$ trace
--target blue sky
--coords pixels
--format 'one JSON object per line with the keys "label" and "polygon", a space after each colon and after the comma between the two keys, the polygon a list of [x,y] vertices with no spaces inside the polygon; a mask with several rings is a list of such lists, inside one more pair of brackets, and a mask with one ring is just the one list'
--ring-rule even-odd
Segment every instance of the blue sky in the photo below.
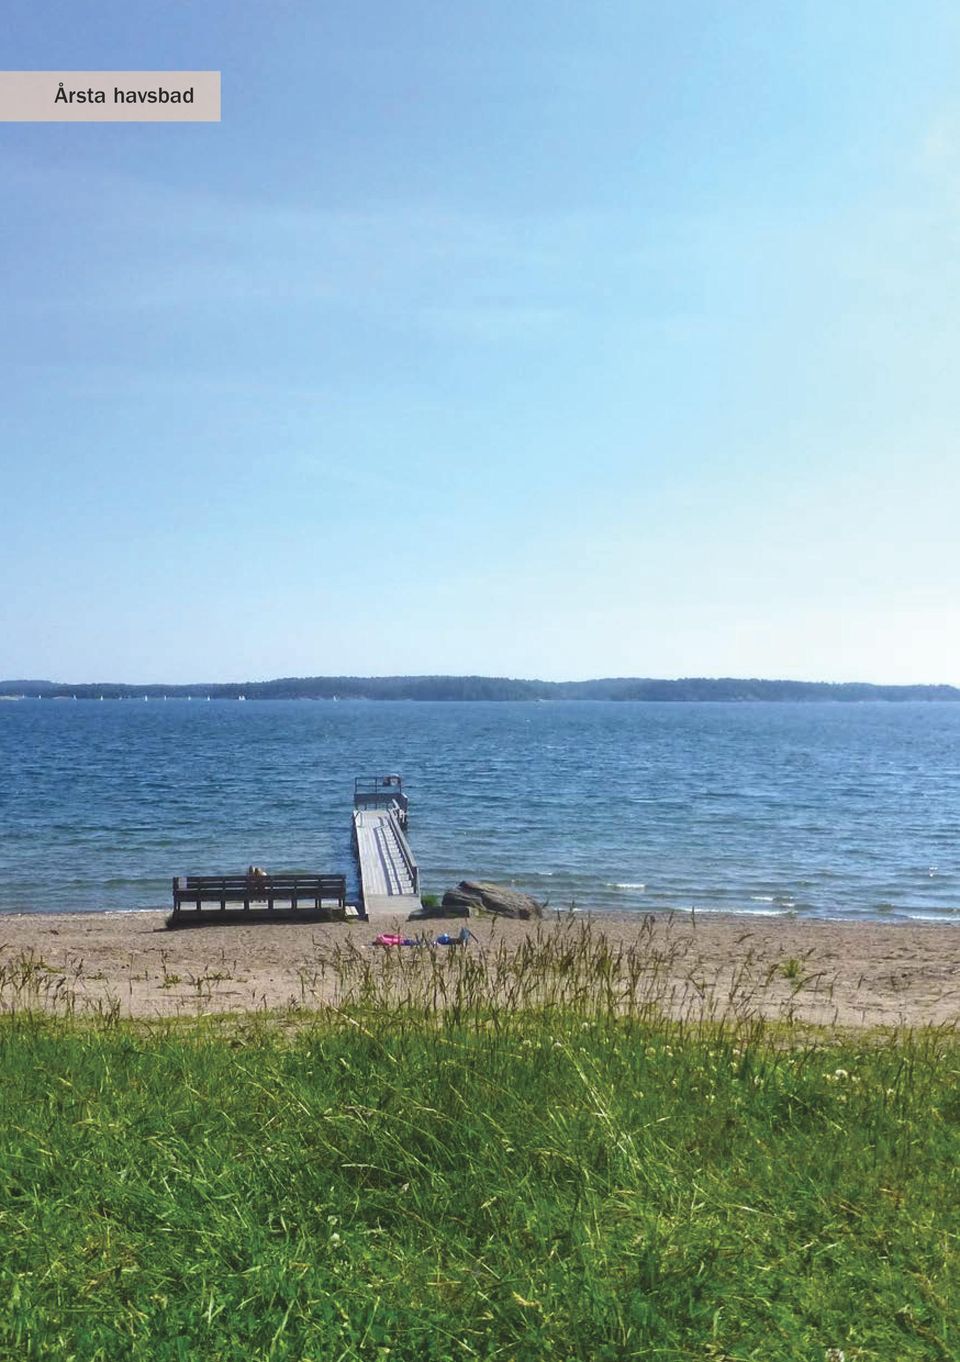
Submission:
{"label": "blue sky", "polygon": [[722,675],[960,683],[960,557],[956,549],[960,335],[960,12],[954,4],[529,0],[300,3],[6,0],[3,66],[12,69],[221,69],[223,121],[218,125],[0,125],[0,455],[5,512],[0,547],[0,676],[185,681],[334,673],[481,673],[544,677]]}

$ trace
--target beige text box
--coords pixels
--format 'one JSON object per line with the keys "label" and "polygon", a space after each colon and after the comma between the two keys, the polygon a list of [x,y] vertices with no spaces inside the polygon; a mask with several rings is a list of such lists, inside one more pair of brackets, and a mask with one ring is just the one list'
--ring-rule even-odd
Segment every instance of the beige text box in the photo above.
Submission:
{"label": "beige text box", "polygon": [[220,122],[220,71],[4,71],[0,73],[0,122]]}

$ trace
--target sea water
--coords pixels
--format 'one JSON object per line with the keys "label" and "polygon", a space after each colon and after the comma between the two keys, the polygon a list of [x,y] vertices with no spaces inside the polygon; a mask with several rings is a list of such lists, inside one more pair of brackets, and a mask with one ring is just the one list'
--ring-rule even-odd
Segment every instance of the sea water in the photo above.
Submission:
{"label": "sea water", "polygon": [[167,906],[172,875],[239,871],[248,866],[347,873],[355,890],[349,832],[353,777],[399,771],[411,800],[410,835],[425,891],[439,894],[462,878],[491,879],[524,888],[558,908],[795,914],[855,919],[910,918],[960,922],[960,705],[923,703],[342,702],[60,701],[28,699],[0,704],[0,911],[116,910]]}

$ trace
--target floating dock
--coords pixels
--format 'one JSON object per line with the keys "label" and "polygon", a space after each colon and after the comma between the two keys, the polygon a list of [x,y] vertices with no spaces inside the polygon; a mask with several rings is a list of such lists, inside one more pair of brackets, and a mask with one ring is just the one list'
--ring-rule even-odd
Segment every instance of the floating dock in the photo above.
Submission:
{"label": "floating dock", "polygon": [[406,836],[408,804],[399,775],[370,777],[355,780],[353,819],[353,840],[359,871],[362,908],[367,918],[406,915],[421,907],[419,869]]}

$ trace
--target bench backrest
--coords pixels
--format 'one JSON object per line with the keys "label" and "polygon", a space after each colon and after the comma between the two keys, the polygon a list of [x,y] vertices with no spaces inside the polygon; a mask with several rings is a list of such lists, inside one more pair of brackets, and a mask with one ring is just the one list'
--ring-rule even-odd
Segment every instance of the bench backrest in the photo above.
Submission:
{"label": "bench backrest", "polygon": [[259,891],[265,888],[292,887],[302,887],[306,888],[345,885],[345,877],[338,875],[322,875],[293,872],[252,877],[244,875],[212,876],[194,876],[178,877],[175,882],[176,887],[192,891],[222,888],[245,890],[250,889]]}
{"label": "bench backrest", "polygon": [[175,907],[182,900],[188,901],[226,899],[237,901],[256,901],[293,896],[300,898],[331,899],[343,904],[346,897],[346,878],[341,875],[325,875],[291,872],[257,876],[237,875],[176,877],[173,881],[173,895]]}

